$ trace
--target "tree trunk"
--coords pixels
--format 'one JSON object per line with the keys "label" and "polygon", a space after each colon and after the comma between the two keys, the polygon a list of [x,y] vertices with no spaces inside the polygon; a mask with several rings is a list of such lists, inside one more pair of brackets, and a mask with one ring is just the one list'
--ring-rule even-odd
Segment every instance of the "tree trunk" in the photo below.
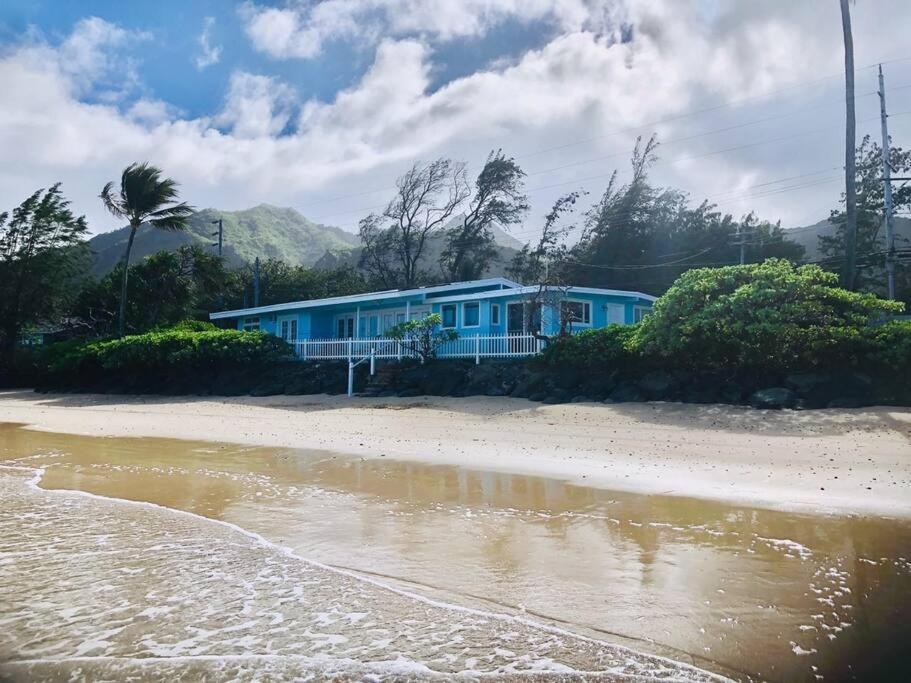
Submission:
{"label": "tree trunk", "polygon": [[128,274],[132,249],[136,232],[139,226],[131,224],[131,228],[124,260],[124,265],[119,313],[118,332],[118,337],[123,337],[125,332],[125,322],[127,295],[128,279]]}
{"label": "tree trunk", "polygon": [[844,40],[846,95],[846,162],[845,166],[846,182],[845,196],[846,200],[845,253],[842,282],[845,288],[854,290],[856,275],[857,211],[856,202],[856,131],[854,92],[854,64],[852,31],[848,0],[840,0]]}

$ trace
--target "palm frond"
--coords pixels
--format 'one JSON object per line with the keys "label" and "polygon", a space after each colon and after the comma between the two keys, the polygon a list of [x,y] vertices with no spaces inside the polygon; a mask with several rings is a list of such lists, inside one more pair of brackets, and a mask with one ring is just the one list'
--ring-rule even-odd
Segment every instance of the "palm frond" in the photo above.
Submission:
{"label": "palm frond", "polygon": [[107,182],[99,196],[102,200],[105,207],[111,214],[118,218],[126,217],[126,212],[122,200],[114,195],[113,191],[114,187],[114,182]]}
{"label": "palm frond", "polygon": [[179,231],[187,228],[189,216],[195,212],[195,208],[184,203],[180,203],[159,210],[149,215],[149,223],[157,228],[170,231]]}
{"label": "palm frond", "polygon": [[102,192],[101,197],[107,209],[116,216],[128,218],[133,226],[147,221],[156,227],[167,230],[178,230],[186,227],[186,217],[195,210],[184,203],[167,206],[178,199],[178,183],[170,178],[164,177],[160,169],[146,162],[137,162],[131,164],[124,169],[121,176],[119,197],[114,193],[114,183],[108,183]]}

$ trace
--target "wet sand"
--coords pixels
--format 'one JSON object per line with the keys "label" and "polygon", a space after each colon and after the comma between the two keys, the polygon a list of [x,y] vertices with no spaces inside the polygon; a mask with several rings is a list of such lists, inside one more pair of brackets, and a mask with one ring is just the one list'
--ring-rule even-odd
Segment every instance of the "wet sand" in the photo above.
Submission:
{"label": "wet sand", "polygon": [[911,518],[911,408],[875,408],[852,410],[760,411],[734,406],[666,404],[580,404],[547,406],[518,399],[477,397],[465,398],[369,399],[320,396],[251,398],[139,397],[88,395],[42,395],[29,392],[0,392],[0,421],[24,423],[36,429],[87,435],[167,437],[226,441],[241,444],[330,450],[367,458],[383,457],[550,477],[608,490],[692,497],[811,513],[870,514]]}
{"label": "wet sand", "polygon": [[89,678],[278,680],[297,676],[360,681],[367,673],[403,681],[450,674],[567,680],[644,676],[703,680],[707,677],[675,661],[743,680],[905,680],[910,664],[903,644],[911,598],[911,521],[798,514],[702,500],[606,491],[538,477],[313,451],[146,438],[98,438],[49,433],[0,424],[0,623],[0,678]]}

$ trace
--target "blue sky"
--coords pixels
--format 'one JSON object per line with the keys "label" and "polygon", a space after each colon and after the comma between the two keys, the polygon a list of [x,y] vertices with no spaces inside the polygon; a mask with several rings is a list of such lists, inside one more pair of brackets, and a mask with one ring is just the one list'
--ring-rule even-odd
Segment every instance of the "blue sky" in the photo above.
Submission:
{"label": "blue sky", "polygon": [[[477,171],[489,151],[501,147],[525,168],[532,211],[516,237],[533,238],[547,209],[560,194],[579,188],[594,202],[614,168],[623,176],[636,136],[657,135],[661,145],[652,178],[737,215],[751,211],[789,226],[823,219],[838,200],[837,168],[842,157],[841,26],[835,1],[729,0],[339,0],[271,2],[212,0],[149,2],[6,0],[0,7],[0,169],[0,208],[8,209],[36,188],[58,181],[96,232],[117,227],[96,201],[99,188],[131,161],[150,160],[181,182],[185,198],[195,205],[239,210],[262,202],[293,206],[315,220],[356,231],[358,220],[385,205],[396,177],[413,164],[446,155]],[[854,5],[860,133],[878,134],[874,63],[886,59],[894,140],[911,147],[911,53],[905,34],[911,22],[911,4],[901,0]]]}
{"label": "blue sky", "polygon": [[[356,82],[373,61],[373,51],[344,41],[329,44],[316,59],[281,61],[255,50],[246,37],[237,4],[216,0],[129,2],[110,0],[7,0],[0,12],[0,41],[14,42],[27,32],[37,30],[53,42],[69,34],[78,21],[88,16],[100,17],[123,28],[152,34],[149,39],[140,41],[134,54],[141,55],[141,74],[144,88],[151,94],[166,99],[189,117],[206,116],[218,108],[228,89],[230,76],[236,69],[273,75],[294,86],[301,96],[330,100],[336,92]],[[532,23],[508,22],[494,27],[483,35],[437,47],[431,90],[453,79],[470,74],[496,60],[514,57],[544,44],[554,31],[546,22],[537,21]],[[208,18],[212,21],[211,43],[222,47],[219,62],[203,69],[195,68],[195,58],[200,53],[199,37]],[[261,6],[285,6],[280,2],[261,2]]]}

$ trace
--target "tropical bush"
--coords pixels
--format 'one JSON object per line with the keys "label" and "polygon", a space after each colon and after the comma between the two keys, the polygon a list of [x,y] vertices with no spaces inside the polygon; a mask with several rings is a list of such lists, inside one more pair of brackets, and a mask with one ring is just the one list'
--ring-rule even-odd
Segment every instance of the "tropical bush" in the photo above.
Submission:
{"label": "tropical bush", "polygon": [[616,324],[603,328],[586,330],[574,335],[561,338],[557,341],[548,345],[543,353],[543,361],[549,365],[560,366],[621,369],[627,369],[642,362],[642,357],[636,346],[636,327]]}
{"label": "tropical bush", "polygon": [[867,338],[875,339],[904,332],[892,326],[878,332],[869,326],[887,314],[902,312],[903,303],[881,300],[872,294],[852,292],[838,287],[838,276],[813,265],[796,267],[784,260],[771,259],[761,264],[692,270],[683,274],[655,304],[653,311],[638,327],[634,344],[642,354],[672,360],[676,366],[704,370],[757,368],[767,373],[828,367],[840,362],[858,360],[856,354],[865,348]]}
{"label": "tropical bush", "polygon": [[390,329],[387,334],[391,338],[399,340],[406,351],[416,355],[424,362],[434,357],[437,351],[442,345],[458,338],[458,333],[454,330],[442,329],[442,317],[436,313],[432,313],[419,320],[412,320],[401,323]]}
{"label": "tropical bush", "polygon": [[282,340],[268,333],[217,329],[206,323],[188,321],[173,328],[115,339],[92,341],[71,341],[49,346],[45,351],[42,364],[44,384],[56,386],[78,386],[91,385],[101,381],[129,384],[153,383],[168,378],[186,378],[211,376],[225,370],[239,371],[288,359],[292,356],[292,348]]}

